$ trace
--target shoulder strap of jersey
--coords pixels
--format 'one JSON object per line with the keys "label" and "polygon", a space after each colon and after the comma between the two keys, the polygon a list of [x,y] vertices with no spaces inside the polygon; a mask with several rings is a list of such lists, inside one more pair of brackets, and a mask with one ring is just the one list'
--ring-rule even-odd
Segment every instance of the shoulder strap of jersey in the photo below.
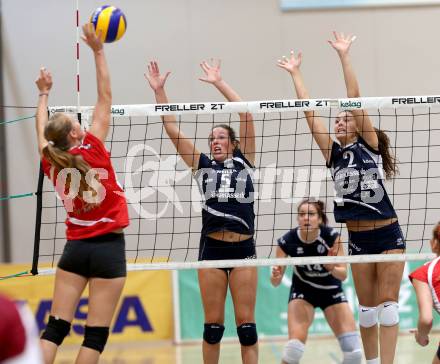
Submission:
{"label": "shoulder strap of jersey", "polygon": [[199,160],[199,164],[197,170],[199,170],[203,168],[210,168],[212,164],[212,161],[206,154],[202,153],[201,152]]}
{"label": "shoulder strap of jersey", "polygon": [[245,164],[252,169],[255,168],[247,159],[239,148],[235,148],[233,152],[233,159],[238,161],[242,163],[243,164]]}
{"label": "shoulder strap of jersey", "polygon": [[369,145],[359,134],[357,142],[360,144],[361,144],[371,152],[377,155],[381,155],[380,154],[379,150],[376,150]]}

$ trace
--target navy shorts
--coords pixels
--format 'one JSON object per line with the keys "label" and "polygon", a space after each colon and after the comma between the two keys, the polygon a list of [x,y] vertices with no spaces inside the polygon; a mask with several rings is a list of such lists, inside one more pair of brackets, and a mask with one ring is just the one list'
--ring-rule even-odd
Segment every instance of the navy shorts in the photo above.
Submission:
{"label": "navy shorts", "polygon": [[[256,254],[255,243],[253,238],[238,242],[227,242],[214,239],[203,235],[201,238],[199,250],[199,260],[225,260],[248,259],[256,259]],[[226,272],[230,271],[234,268],[221,268]]]}
{"label": "navy shorts", "polygon": [[294,282],[291,287],[289,297],[289,302],[296,299],[300,299],[304,300],[309,303],[315,308],[319,307],[323,310],[330,306],[341,303],[347,302],[345,294],[342,287],[331,289],[321,289],[312,287],[305,283],[298,282]]}
{"label": "navy shorts", "polygon": [[93,277],[110,279],[111,278],[126,277],[125,241],[123,233],[110,233],[95,237],[79,240],[68,240],[65,246],[61,258],[58,263],[58,267],[64,270],[89,278]]}
{"label": "navy shorts", "polygon": [[405,249],[406,247],[404,237],[398,222],[397,221],[393,223],[377,229],[357,232],[349,231],[349,255],[376,254],[380,254],[386,251],[396,249]]}

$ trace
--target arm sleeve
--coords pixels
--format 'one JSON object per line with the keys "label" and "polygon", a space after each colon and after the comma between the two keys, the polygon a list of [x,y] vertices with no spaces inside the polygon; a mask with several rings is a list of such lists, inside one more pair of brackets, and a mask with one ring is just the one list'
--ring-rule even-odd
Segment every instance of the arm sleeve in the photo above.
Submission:
{"label": "arm sleeve", "polygon": [[289,249],[289,247],[292,243],[292,233],[293,232],[289,231],[277,240],[278,245],[282,250],[283,252],[289,256],[293,256],[291,254],[291,249]]}
{"label": "arm sleeve", "polygon": [[89,144],[93,146],[94,152],[94,153],[98,153],[100,155],[104,154],[110,156],[110,155],[102,141],[95,136],[91,133],[87,132],[85,137],[83,141],[83,145],[85,145]]}
{"label": "arm sleeve", "polygon": [[200,155],[198,167],[197,169],[199,170],[203,168],[210,168],[211,166],[212,161],[211,160],[206,154],[202,153]]}
{"label": "arm sleeve", "polygon": [[242,159],[243,159],[243,160],[250,168],[254,169],[255,167],[249,162],[240,149],[236,149],[234,152],[234,156],[236,156]]}
{"label": "arm sleeve", "polygon": [[371,147],[359,134],[358,139],[358,143],[359,143],[365,146],[369,151],[373,153],[373,154],[380,155],[380,152]]}
{"label": "arm sleeve", "polygon": [[427,275],[429,264],[424,264],[424,265],[418,268],[409,275],[410,282],[411,281],[414,279],[424,282],[428,283],[428,273]]}
{"label": "arm sleeve", "polygon": [[335,229],[328,226],[324,226],[323,228],[325,236],[324,234],[324,236],[326,243],[331,247],[333,246],[336,240],[340,235],[338,231]]}

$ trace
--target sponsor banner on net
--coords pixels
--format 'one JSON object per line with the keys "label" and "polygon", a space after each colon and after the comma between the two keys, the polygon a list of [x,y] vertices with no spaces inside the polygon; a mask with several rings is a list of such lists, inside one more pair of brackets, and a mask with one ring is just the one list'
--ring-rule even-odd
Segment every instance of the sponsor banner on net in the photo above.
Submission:
{"label": "sponsor banner on net", "polygon": [[[380,109],[410,107],[419,107],[428,106],[434,108],[440,107],[440,95],[425,95],[423,96],[400,96],[378,97],[347,98],[331,99],[327,98],[319,99],[304,99],[272,100],[237,102],[202,102],[186,103],[150,104],[112,105],[111,110],[112,117],[138,117],[187,114],[187,115],[202,114],[209,114],[252,113],[259,113],[291,111],[306,111],[336,109],[346,110],[365,109]],[[78,112],[82,115],[82,119],[90,119],[94,110],[94,106],[53,106],[48,108],[50,115],[59,112],[64,112],[75,116]],[[204,122],[202,119],[198,122]]]}

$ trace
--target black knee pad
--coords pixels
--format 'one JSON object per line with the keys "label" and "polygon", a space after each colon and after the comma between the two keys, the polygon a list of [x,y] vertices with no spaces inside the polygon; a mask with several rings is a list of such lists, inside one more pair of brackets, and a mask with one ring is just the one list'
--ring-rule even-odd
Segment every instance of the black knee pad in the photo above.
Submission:
{"label": "black knee pad", "polygon": [[440,344],[437,349],[437,350],[436,354],[438,359],[440,359]]}
{"label": "black knee pad", "polygon": [[245,323],[237,327],[237,332],[239,340],[241,345],[246,346],[251,346],[258,342],[258,338],[257,331],[255,323]]}
{"label": "black knee pad", "polygon": [[204,326],[203,339],[209,344],[213,345],[218,343],[221,341],[225,328],[224,326],[220,324],[212,323],[206,324],[205,322]]}
{"label": "black knee pad", "polygon": [[109,334],[109,327],[97,327],[85,326],[84,340],[82,346],[95,350],[102,353],[106,344]]}
{"label": "black knee pad", "polygon": [[71,327],[71,323],[57,317],[50,315],[46,328],[41,337],[43,339],[54,343],[59,346],[61,345],[64,339],[69,333]]}

